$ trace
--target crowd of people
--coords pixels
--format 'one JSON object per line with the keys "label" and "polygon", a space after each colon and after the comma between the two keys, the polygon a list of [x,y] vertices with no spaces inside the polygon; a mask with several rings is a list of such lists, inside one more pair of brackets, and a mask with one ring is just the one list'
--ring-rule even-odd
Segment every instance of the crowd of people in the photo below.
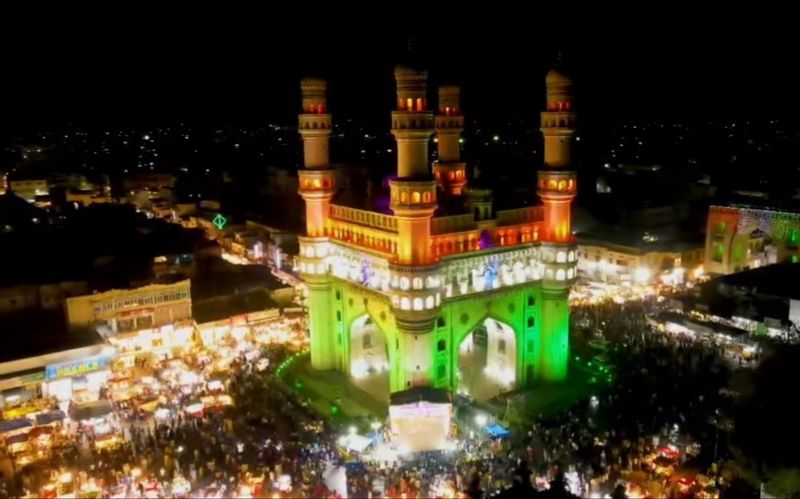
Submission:
{"label": "crowd of people", "polygon": [[[451,497],[466,493],[472,496],[501,493],[511,486],[528,490],[548,488],[585,497],[612,494],[620,481],[655,483],[665,496],[675,496],[688,486],[706,487],[693,479],[698,475],[711,477],[714,490],[725,485],[720,465],[726,450],[714,417],[725,401],[720,393],[731,368],[716,345],[655,331],[646,318],[660,307],[654,299],[619,304],[612,302],[573,307],[574,349],[580,352],[593,339],[608,340],[607,356],[616,368],[614,381],[555,417],[531,416],[513,430],[511,439],[497,440],[482,434],[462,438],[456,451],[431,453],[400,460],[344,460],[336,441],[342,430],[312,412],[308,404],[274,377],[274,370],[292,351],[283,347],[264,348],[271,367],[265,371],[255,369],[252,361],[241,357],[232,363],[227,388],[236,405],[191,415],[179,412],[158,423],[151,417],[119,420],[125,438],[119,446],[99,450],[77,432],[46,462],[16,474],[16,492],[40,496],[41,486],[67,476],[74,490],[95,489],[110,497],[189,496],[217,497],[278,494],[287,497]],[[654,464],[654,458],[672,461],[667,475]],[[343,475],[344,490],[332,486],[336,472]],[[659,455],[666,446],[674,456]]]}

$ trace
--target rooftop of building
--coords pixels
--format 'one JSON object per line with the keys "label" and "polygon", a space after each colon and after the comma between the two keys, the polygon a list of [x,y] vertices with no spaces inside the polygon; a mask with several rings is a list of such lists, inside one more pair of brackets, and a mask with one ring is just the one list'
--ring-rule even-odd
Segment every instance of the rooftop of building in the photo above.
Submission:
{"label": "rooftop of building", "polygon": [[771,196],[765,192],[746,191],[738,190],[723,195],[725,197],[711,206],[746,209],[791,213],[800,213],[800,199],[796,199],[787,197],[779,197]]}
{"label": "rooftop of building", "polygon": [[749,334],[745,330],[717,322],[707,321],[685,315],[685,314],[669,311],[664,311],[657,314],[657,320],[661,322],[671,322],[689,327],[699,327],[709,329],[716,333],[723,334],[730,337],[740,337]]}
{"label": "rooftop of building", "polygon": [[34,313],[28,312],[3,316],[3,346],[0,350],[0,362],[4,362],[89,346],[102,343],[102,338],[94,331],[90,329],[68,330],[65,315],[62,310],[56,311],[38,311]]}
{"label": "rooftop of building", "polygon": [[244,293],[218,297],[209,299],[197,300],[193,300],[192,307],[192,315],[196,322],[199,324],[226,319],[235,315],[240,315],[257,312],[272,308],[276,308],[278,305],[270,296],[266,289],[256,289]]}
{"label": "rooftop of building", "polygon": [[16,228],[20,226],[29,226],[46,221],[47,217],[47,212],[37,207],[18,196],[10,191],[0,195],[0,230],[6,227]]}
{"label": "rooftop of building", "polygon": [[615,230],[610,227],[597,227],[592,230],[577,234],[578,243],[588,245],[593,244],[613,249],[617,247],[622,251],[634,249],[643,253],[652,252],[679,252],[705,247],[705,237],[702,233],[683,232],[674,227],[666,228],[665,230],[652,232]]}
{"label": "rooftop of building", "polygon": [[800,287],[798,283],[800,279],[800,264],[787,262],[770,265],[723,276],[714,281],[719,285],[734,288],[745,289],[749,292],[760,295],[781,298],[800,299]]}
{"label": "rooftop of building", "polygon": [[129,206],[109,205],[94,205],[71,212],[51,225],[37,224],[26,229],[0,233],[0,257],[10,263],[0,275],[0,284],[5,285],[50,283],[75,280],[92,281],[97,289],[126,288],[130,283],[152,278],[152,263],[155,256],[190,254],[203,238],[201,231],[185,229],[177,225],[155,220],[149,220]]}
{"label": "rooftop of building", "polygon": [[192,280],[192,300],[210,299],[216,297],[246,293],[258,289],[274,290],[286,287],[283,283],[274,276],[266,266],[260,265],[234,265],[219,259],[209,261],[200,269]]}

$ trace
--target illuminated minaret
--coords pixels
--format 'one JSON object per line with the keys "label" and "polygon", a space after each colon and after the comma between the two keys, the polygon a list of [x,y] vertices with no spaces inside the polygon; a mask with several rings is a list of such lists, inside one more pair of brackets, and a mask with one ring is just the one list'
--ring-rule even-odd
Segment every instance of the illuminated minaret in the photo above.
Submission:
{"label": "illuminated minaret", "polygon": [[426,94],[427,72],[399,66],[395,69],[397,88],[397,109],[392,112],[392,131],[397,143],[397,179],[390,182],[391,198],[391,208],[398,220],[398,248],[397,255],[398,263],[409,265],[423,265],[432,263],[430,243],[430,221],[436,207],[436,186],[431,176],[429,159],[428,144],[433,132],[433,113],[427,110],[427,99]]}
{"label": "illuminated minaret", "polygon": [[571,163],[571,146],[574,133],[575,114],[572,110],[572,97],[571,93],[572,81],[557,70],[552,70],[546,75],[547,98],[546,111],[541,113],[541,131],[544,137],[544,163],[545,169],[539,172],[539,194],[544,206],[544,240],[551,241],[566,242],[571,239],[571,204],[576,192],[576,176],[574,171],[570,171]]}
{"label": "illuminated minaret", "polygon": [[303,138],[304,160],[304,169],[299,171],[300,185],[300,193],[306,203],[306,228],[307,236],[312,237],[324,236],[330,201],[334,192],[334,173],[329,164],[329,140],[332,124],[331,115],[327,113],[326,94],[327,85],[325,81],[311,78],[301,80],[302,104],[302,112],[299,116],[299,132]]}
{"label": "illuminated minaret", "polygon": [[335,333],[330,319],[332,312],[331,288],[332,282],[330,277],[325,271],[325,258],[328,246],[326,231],[330,207],[330,201],[335,191],[334,173],[329,164],[329,140],[332,122],[331,115],[327,113],[326,94],[327,84],[323,80],[307,78],[301,81],[302,103],[302,112],[299,116],[299,132],[303,139],[304,153],[304,168],[299,171],[299,192],[306,204],[306,235],[299,238],[300,250],[298,261],[302,277],[307,286],[307,302],[309,313],[308,325],[311,336],[311,364],[316,369],[325,370],[335,368]]}
{"label": "illuminated minaret", "polygon": [[433,113],[427,110],[426,84],[427,72],[399,66],[395,70],[397,86],[397,109],[392,112],[392,132],[396,139],[398,154],[397,178],[390,181],[391,205],[397,224],[397,251],[395,259],[390,265],[391,279],[391,303],[398,334],[396,347],[399,358],[403,360],[392,368],[392,390],[396,391],[414,386],[431,386],[434,381],[434,366],[435,338],[433,332],[441,301],[439,269],[431,247],[431,222],[436,206],[436,184],[431,175],[428,150],[428,145],[433,132]]}
{"label": "illuminated minaret", "polygon": [[438,186],[441,191],[451,196],[460,196],[466,183],[465,164],[460,161],[460,136],[464,127],[464,118],[460,110],[459,88],[455,86],[443,86],[439,88],[438,113],[435,118],[435,125],[438,149],[438,160],[434,165],[434,175]]}
{"label": "illuminated minaret", "polygon": [[571,231],[571,205],[576,193],[576,174],[571,169],[571,144],[574,133],[575,115],[572,111],[572,80],[557,70],[551,70],[546,77],[546,110],[541,115],[541,131],[544,137],[544,168],[538,174],[538,194],[543,204],[544,220],[541,251],[545,269],[545,276],[542,283],[542,296],[541,379],[555,381],[566,379],[569,352],[569,312],[568,295],[575,275],[570,269],[574,267],[575,253],[574,240]]}

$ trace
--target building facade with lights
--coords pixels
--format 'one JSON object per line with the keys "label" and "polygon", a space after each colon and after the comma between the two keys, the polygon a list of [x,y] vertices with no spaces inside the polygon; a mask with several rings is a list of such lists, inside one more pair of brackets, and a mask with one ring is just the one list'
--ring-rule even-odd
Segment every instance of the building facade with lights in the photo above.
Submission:
{"label": "building facade with lights", "polygon": [[710,274],[723,275],[763,266],[769,264],[787,261],[797,262],[800,258],[800,213],[769,208],[738,205],[710,206],[706,234],[705,271]]}
{"label": "building facade with lights", "polygon": [[171,355],[172,349],[183,348],[191,341],[194,330],[190,283],[189,279],[170,284],[154,284],[132,289],[114,290],[83,296],[68,298],[66,302],[67,325],[71,330],[86,329],[94,331],[116,348],[120,358],[131,366],[136,356],[147,353]]}
{"label": "building facade with lights", "polygon": [[[460,153],[460,135],[464,126],[458,87],[439,87],[437,113],[428,109],[427,72],[399,66],[395,70],[397,101],[391,115],[392,131],[397,143],[397,174],[389,182],[389,211],[356,209],[336,203],[336,177],[329,160],[329,140],[333,122],[326,105],[327,82],[312,78],[301,81],[302,113],[299,117],[299,131],[304,143],[304,167],[299,172],[299,191],[306,205],[306,229],[295,264],[307,287],[312,367],[319,370],[340,370],[355,379],[384,376],[388,394],[422,386],[461,392],[479,364],[481,377],[497,383],[491,395],[540,380],[560,381],[566,378],[569,353],[569,291],[576,277],[577,254],[571,228],[571,205],[577,191],[577,179],[569,158],[575,119],[570,79],[555,69],[547,74],[547,106],[540,119],[545,144],[544,167],[538,174],[539,206],[493,211],[491,190],[470,187]],[[430,164],[429,147],[435,134],[439,160]],[[460,365],[480,351],[483,358],[469,370]]]}
{"label": "building facade with lights", "polygon": [[577,249],[578,253],[578,272],[579,278],[616,284],[627,283],[642,285],[656,283],[675,285],[697,276],[704,262],[704,249],[702,240],[695,242],[669,242],[663,243],[642,241],[630,242],[620,242],[589,238],[579,236]]}

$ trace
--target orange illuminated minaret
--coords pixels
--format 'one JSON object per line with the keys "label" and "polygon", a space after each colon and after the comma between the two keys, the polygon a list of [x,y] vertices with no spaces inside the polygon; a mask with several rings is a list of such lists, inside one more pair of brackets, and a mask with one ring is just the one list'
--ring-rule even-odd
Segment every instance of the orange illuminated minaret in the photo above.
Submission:
{"label": "orange illuminated minaret", "polygon": [[540,377],[548,381],[562,381],[566,378],[569,355],[569,291],[574,281],[575,244],[571,231],[571,204],[576,194],[576,174],[571,169],[570,149],[574,130],[575,115],[572,111],[572,81],[558,70],[551,70],[546,77],[547,97],[546,110],[541,115],[541,131],[544,137],[544,169],[538,172],[538,193],[543,205],[543,229],[541,251],[544,272],[541,293]]}
{"label": "orange illuminated minaret", "polygon": [[438,160],[434,165],[434,175],[439,189],[450,196],[460,196],[466,183],[465,164],[460,161],[460,136],[464,127],[464,118],[460,110],[459,88],[455,86],[443,86],[439,88],[438,113],[435,119],[435,125],[438,148]]}
{"label": "orange illuminated minaret", "polygon": [[430,240],[431,219],[436,208],[436,186],[430,174],[428,144],[433,131],[433,113],[427,110],[427,98],[426,94],[427,72],[399,66],[394,70],[397,86],[397,109],[392,112],[392,131],[397,143],[397,179],[390,181],[391,199],[391,207],[398,221],[398,234],[397,259],[398,263],[408,265],[426,265],[433,262]]}
{"label": "orange illuminated minaret", "polygon": [[541,113],[541,131],[544,137],[544,169],[538,172],[538,193],[544,208],[544,233],[542,239],[549,242],[569,242],[571,238],[571,205],[576,193],[576,174],[571,169],[571,145],[574,132],[575,115],[572,109],[571,79],[556,70],[552,70],[546,75],[547,98],[546,111]]}
{"label": "orange illuminated minaret", "polygon": [[306,210],[306,235],[310,237],[321,237],[325,235],[325,227],[328,217],[330,200],[334,193],[334,173],[329,164],[329,141],[332,123],[331,115],[327,113],[326,96],[327,83],[323,80],[307,78],[301,81],[302,103],[302,112],[299,116],[299,132],[303,139],[304,153],[304,169],[299,171],[300,193],[305,200]]}

